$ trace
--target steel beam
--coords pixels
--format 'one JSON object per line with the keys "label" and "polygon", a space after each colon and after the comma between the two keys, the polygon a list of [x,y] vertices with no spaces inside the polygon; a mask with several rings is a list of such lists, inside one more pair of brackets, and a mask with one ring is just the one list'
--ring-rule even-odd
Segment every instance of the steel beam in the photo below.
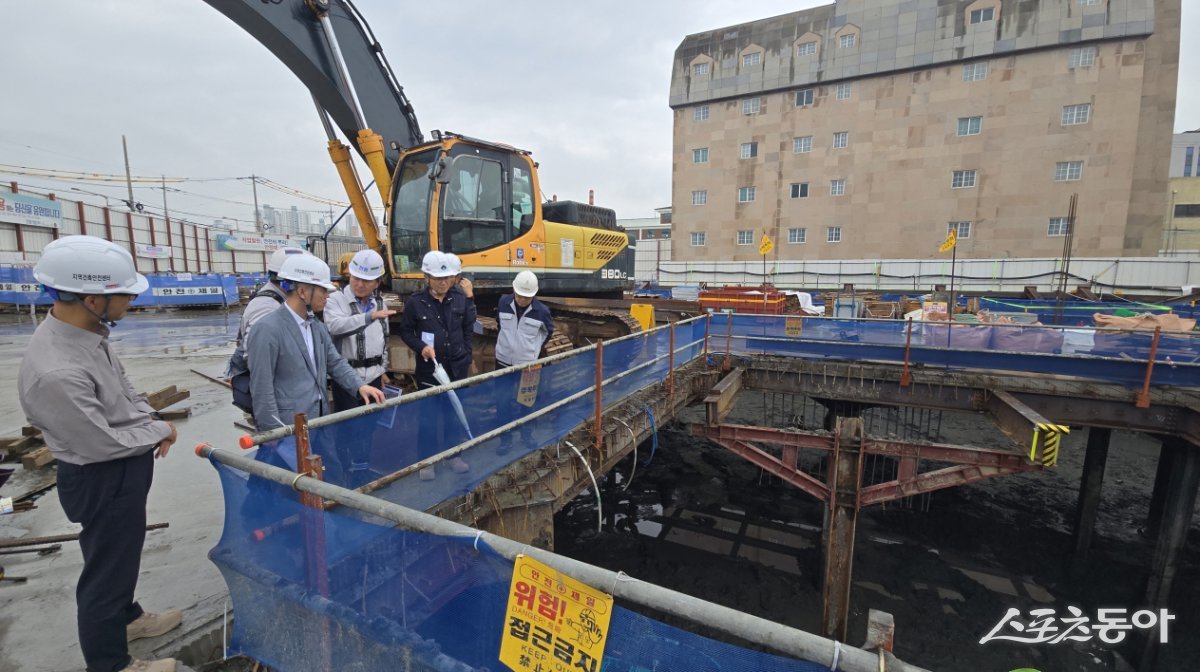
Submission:
{"label": "steel beam", "polygon": [[861,500],[862,507],[943,489],[964,485],[974,482],[1021,472],[1039,469],[1038,465],[1021,462],[1009,467],[994,467],[974,465],[957,465],[919,474],[904,480],[895,480],[866,487],[862,489]]}
{"label": "steel beam", "polygon": [[797,469],[794,463],[790,467],[781,460],[751,444],[735,440],[716,440],[718,444],[765,470],[784,481],[822,501],[827,501],[830,496],[830,491],[828,486],[804,472]]}
{"label": "steel beam", "polygon": [[835,428],[834,448],[830,468],[831,507],[828,524],[825,560],[825,578],[823,586],[822,634],[838,641],[846,641],[859,494],[861,483],[861,447],[864,435],[862,418],[838,418]]}
{"label": "steel beam", "polygon": [[1081,484],[1078,500],[1074,530],[1074,546],[1071,561],[1071,575],[1078,580],[1084,575],[1095,527],[1095,523],[1101,500],[1101,491],[1112,430],[1093,427],[1089,431]]}
{"label": "steel beam", "polygon": [[739,368],[732,371],[713,387],[712,392],[705,398],[706,418],[709,425],[716,425],[721,423],[732,409],[736,396],[742,389],[744,369]]}

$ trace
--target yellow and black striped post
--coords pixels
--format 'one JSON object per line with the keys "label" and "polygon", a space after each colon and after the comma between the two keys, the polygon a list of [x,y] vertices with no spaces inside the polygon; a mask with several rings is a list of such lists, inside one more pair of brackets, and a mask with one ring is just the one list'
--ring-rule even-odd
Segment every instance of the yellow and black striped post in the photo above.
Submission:
{"label": "yellow and black striped post", "polygon": [[1029,457],[1031,461],[1038,462],[1047,467],[1051,467],[1057,464],[1062,436],[1070,433],[1069,426],[1038,422],[1033,432]]}

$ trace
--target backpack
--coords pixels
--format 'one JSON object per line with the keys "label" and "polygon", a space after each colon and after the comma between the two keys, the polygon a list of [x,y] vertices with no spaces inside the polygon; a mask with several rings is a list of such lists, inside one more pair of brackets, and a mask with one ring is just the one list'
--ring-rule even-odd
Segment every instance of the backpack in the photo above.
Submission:
{"label": "backpack", "polygon": [[[230,382],[232,393],[232,401],[233,405],[248,414],[253,415],[253,408],[250,387],[250,375],[248,370],[231,377]],[[286,297],[265,286],[252,296],[250,300],[262,296],[266,296],[271,298],[281,305],[285,302]]]}

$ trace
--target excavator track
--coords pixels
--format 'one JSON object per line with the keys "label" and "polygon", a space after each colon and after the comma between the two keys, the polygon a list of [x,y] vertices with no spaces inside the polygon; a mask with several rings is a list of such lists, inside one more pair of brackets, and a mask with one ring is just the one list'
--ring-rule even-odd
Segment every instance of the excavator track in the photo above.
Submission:
{"label": "excavator track", "polygon": [[583,347],[601,339],[607,340],[642,331],[641,324],[626,310],[603,308],[591,308],[563,304],[555,301],[553,296],[540,299],[550,307],[557,327],[556,331],[562,331],[576,347]]}

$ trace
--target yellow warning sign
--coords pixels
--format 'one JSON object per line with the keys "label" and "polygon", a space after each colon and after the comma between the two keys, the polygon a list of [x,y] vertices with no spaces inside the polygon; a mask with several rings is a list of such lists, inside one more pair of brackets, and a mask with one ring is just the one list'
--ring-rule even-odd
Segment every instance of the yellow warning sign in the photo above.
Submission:
{"label": "yellow warning sign", "polygon": [[760,240],[759,253],[765,255],[771,252],[774,248],[774,244],[767,234],[765,232]]}
{"label": "yellow warning sign", "polygon": [[601,665],[613,608],[612,596],[577,581],[525,555],[519,555],[515,561],[501,643],[499,660],[514,672],[598,672]]}
{"label": "yellow warning sign", "polygon": [[539,385],[541,364],[532,366],[523,370],[519,384],[517,396],[518,403],[524,406],[531,408],[536,401]]}
{"label": "yellow warning sign", "polygon": [[1056,466],[1058,458],[1062,436],[1070,433],[1070,428],[1065,425],[1058,425],[1047,423],[1037,423],[1033,433],[1029,457],[1030,461],[1039,462],[1044,466],[1050,467]]}
{"label": "yellow warning sign", "polygon": [[797,317],[790,317],[785,319],[785,335],[791,337],[798,337],[802,335],[803,322],[803,318]]}

